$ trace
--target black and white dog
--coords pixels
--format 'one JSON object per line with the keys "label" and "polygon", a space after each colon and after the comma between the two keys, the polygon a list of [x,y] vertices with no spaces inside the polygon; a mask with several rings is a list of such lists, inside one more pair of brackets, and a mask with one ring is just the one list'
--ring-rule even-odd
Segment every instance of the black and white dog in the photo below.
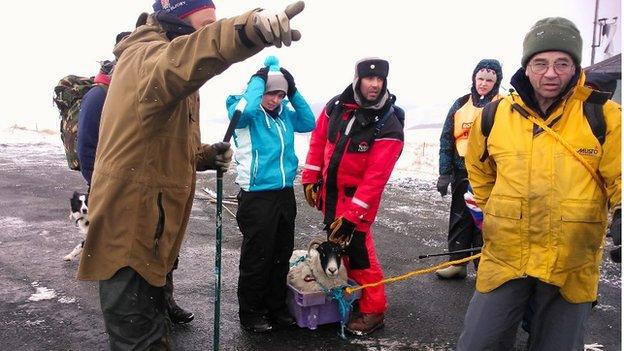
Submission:
{"label": "black and white dog", "polygon": [[84,238],[87,233],[89,224],[88,215],[88,195],[83,193],[79,193],[75,191],[72,196],[70,200],[70,209],[71,207],[69,218],[74,221],[76,225],[80,230],[83,236],[83,238],[79,244],[67,255],[62,258],[66,261],[70,261],[77,256],[81,254],[84,244]]}

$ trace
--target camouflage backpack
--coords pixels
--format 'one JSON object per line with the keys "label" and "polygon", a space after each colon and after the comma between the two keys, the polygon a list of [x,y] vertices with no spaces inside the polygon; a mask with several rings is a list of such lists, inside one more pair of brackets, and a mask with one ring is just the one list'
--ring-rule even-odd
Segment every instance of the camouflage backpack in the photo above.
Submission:
{"label": "camouflage backpack", "polygon": [[63,142],[68,165],[71,170],[80,170],[79,160],[77,153],[77,141],[78,121],[81,103],[83,97],[90,89],[94,84],[93,77],[89,78],[72,75],[68,75],[60,80],[58,84],[54,89],[53,101],[59,109],[60,115],[60,130],[61,138]]}

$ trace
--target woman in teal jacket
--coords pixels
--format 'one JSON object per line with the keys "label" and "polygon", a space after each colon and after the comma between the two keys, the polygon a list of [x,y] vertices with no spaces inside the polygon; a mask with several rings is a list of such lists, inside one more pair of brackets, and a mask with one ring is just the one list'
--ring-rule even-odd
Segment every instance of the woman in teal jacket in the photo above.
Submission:
{"label": "woman in teal jacket", "polygon": [[280,67],[276,57],[270,55],[265,62],[265,66],[252,76],[243,95],[230,95],[226,103],[230,119],[242,99],[246,103],[236,127],[234,138],[236,147],[237,183],[241,188],[238,197],[237,221],[243,236],[239,269],[238,293],[240,321],[244,329],[256,332],[266,332],[276,327],[283,327],[295,324],[286,307],[286,278],[289,268],[289,259],[293,251],[296,207],[293,185],[298,165],[294,147],[294,132],[311,132],[315,126],[314,115],[309,105],[296,88],[292,74]]}

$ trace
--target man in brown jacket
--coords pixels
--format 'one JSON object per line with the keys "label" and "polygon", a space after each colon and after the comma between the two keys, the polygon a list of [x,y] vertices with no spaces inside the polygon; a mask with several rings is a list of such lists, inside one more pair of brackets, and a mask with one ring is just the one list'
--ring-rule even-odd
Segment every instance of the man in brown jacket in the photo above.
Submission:
{"label": "man in brown jacket", "polygon": [[164,306],[163,285],[178,255],[190,214],[194,194],[196,171],[219,168],[227,169],[231,156],[229,144],[201,145],[199,135],[199,111],[198,90],[204,83],[230,66],[251,56],[268,46],[289,45],[300,38],[300,32],[290,29],[289,19],[303,10],[304,3],[300,1],[288,6],[284,12],[272,15],[258,8],[236,17],[216,21],[214,5],[210,0],[157,0],[154,5],[155,13],[142,25],[115,47],[116,67],[103,110],[90,197],[90,226],[78,272],[78,279],[99,281],[101,307],[112,350],[170,349],[169,335]]}

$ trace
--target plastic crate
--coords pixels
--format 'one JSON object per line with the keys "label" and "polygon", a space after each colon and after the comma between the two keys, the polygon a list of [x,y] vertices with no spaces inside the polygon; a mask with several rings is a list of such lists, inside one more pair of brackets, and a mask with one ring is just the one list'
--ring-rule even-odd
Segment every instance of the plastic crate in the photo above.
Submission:
{"label": "plastic crate", "polygon": [[[340,316],[337,301],[331,299],[322,291],[310,293],[305,293],[301,292],[287,283],[288,287],[287,305],[291,314],[296,320],[298,326],[312,330],[316,329],[318,325],[340,322]],[[360,298],[362,292],[358,290],[352,294],[356,300]],[[355,281],[349,280],[350,285],[355,286]]]}

